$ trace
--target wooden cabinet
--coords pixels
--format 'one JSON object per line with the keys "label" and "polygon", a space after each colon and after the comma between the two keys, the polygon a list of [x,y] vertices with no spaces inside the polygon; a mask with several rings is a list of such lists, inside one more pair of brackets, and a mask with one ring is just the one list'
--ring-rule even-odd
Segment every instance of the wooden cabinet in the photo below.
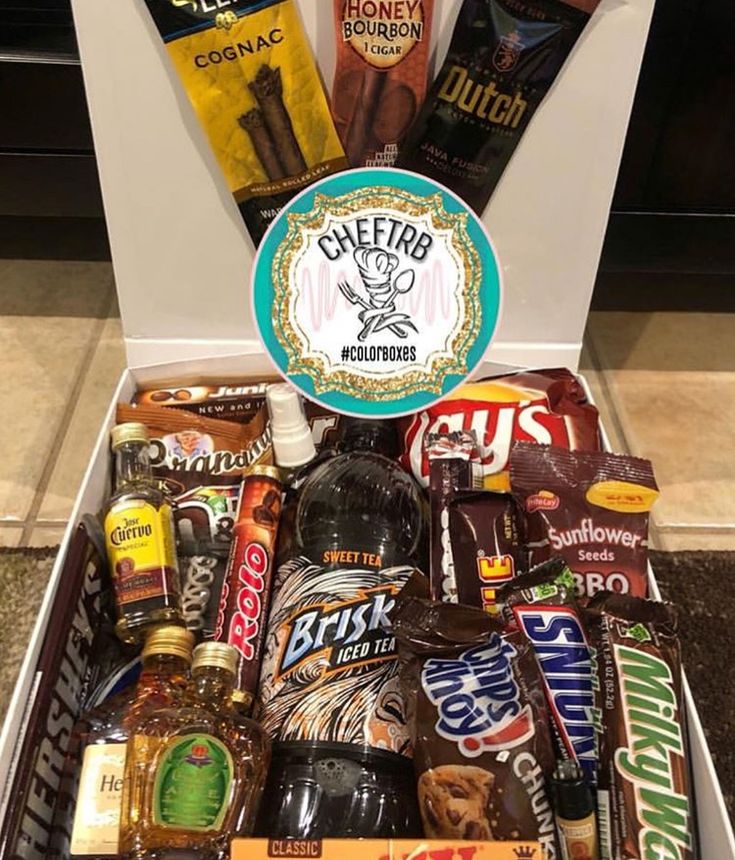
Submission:
{"label": "wooden cabinet", "polygon": [[622,163],[614,206],[616,212],[630,210],[704,213],[735,213],[735,160],[732,155],[735,132],[735,4],[730,0],[659,0],[655,11]]}

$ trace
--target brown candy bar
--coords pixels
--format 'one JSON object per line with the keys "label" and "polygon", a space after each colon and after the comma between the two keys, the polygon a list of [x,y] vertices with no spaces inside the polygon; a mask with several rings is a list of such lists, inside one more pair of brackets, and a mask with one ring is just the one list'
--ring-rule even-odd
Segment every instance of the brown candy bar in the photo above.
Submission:
{"label": "brown candy bar", "polygon": [[[279,380],[270,377],[242,381],[195,385],[190,387],[162,388],[138,392],[135,396],[135,403],[142,406],[151,404],[185,410],[202,416],[246,424],[254,418],[265,405],[267,386]],[[340,416],[307,399],[304,404],[306,414],[312,429],[317,448],[328,447],[334,443]]]}
{"label": "brown candy bar", "polygon": [[599,821],[608,823],[601,831],[603,856],[624,860],[647,860],[654,857],[693,860],[698,856],[695,811],[688,761],[688,744],[682,686],[682,671],[676,612],[673,605],[602,592],[590,604],[587,611],[593,643],[597,648],[602,691],[603,739],[598,797]]}
{"label": "brown candy bar", "polygon": [[596,452],[583,452],[519,442],[512,450],[510,464],[512,493],[528,520],[529,541],[548,543],[547,551],[563,558],[574,574],[579,598],[590,597],[603,589],[642,597],[647,594],[648,514],[659,493],[650,461],[624,455]]}
{"label": "brown candy bar", "polygon": [[235,688],[235,699],[249,711],[257,687],[272,583],[273,559],[281,510],[282,487],[278,470],[272,467],[254,467],[243,478],[237,516],[233,531],[233,539],[223,587],[215,639],[233,645],[240,654]]}
{"label": "brown candy bar", "polygon": [[471,489],[477,482],[473,459],[476,455],[476,443],[474,434],[466,431],[431,434],[426,436],[424,446],[429,465],[430,527],[430,578],[432,599],[457,603],[457,587],[451,543],[449,537],[449,503],[459,489]]}
{"label": "brown candy bar", "polygon": [[[247,425],[202,416],[178,407],[182,389],[172,389],[170,393],[178,392],[177,402],[169,400],[163,405],[146,403],[146,395],[139,395],[140,405],[118,404],[116,416],[118,423],[141,422],[147,426],[150,436],[150,455],[153,474],[165,484],[173,496],[194,488],[231,484],[240,477],[244,469],[256,463],[272,463],[272,451],[267,423],[267,411],[263,402],[255,411]],[[186,402],[188,408],[194,397]]]}
{"label": "brown candy bar", "polygon": [[535,653],[545,689],[558,759],[574,759],[582,769],[586,781],[593,787],[597,781],[599,739],[598,735],[599,689],[597,666],[584,623],[574,596],[576,581],[563,559],[552,559],[517,577],[500,589],[498,600],[506,624],[517,629],[527,638]]}
{"label": "brown candy bar", "polygon": [[459,491],[448,503],[448,534],[454,565],[458,602],[480,608],[489,613],[497,612],[497,590],[516,576],[524,566],[521,518],[511,495],[484,491]]}
{"label": "brown candy bar", "polygon": [[402,656],[402,685],[411,721],[420,806],[427,837],[441,839],[540,840],[548,860],[559,858],[553,815],[545,787],[554,765],[542,685],[532,650],[519,632],[504,632],[501,621],[478,609],[455,604],[433,602],[417,596],[424,578],[415,575],[398,597],[391,618]]}

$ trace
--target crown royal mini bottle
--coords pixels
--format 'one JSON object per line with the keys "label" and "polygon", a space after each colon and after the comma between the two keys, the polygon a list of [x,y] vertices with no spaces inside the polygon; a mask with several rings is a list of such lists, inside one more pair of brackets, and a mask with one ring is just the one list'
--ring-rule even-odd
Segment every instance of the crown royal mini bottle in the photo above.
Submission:
{"label": "crown royal mini bottle", "polygon": [[239,655],[233,646],[224,643],[206,642],[195,648],[191,682],[185,702],[178,708],[164,709],[143,720],[132,730],[127,753],[121,822],[121,856],[127,860],[170,857],[191,857],[197,860],[217,860],[228,855],[230,839],[251,834],[270,759],[270,741],[258,724],[235,712],[232,697]]}
{"label": "crown royal mini bottle", "polygon": [[64,767],[55,814],[51,849],[47,856],[53,860],[95,860],[118,857],[120,812],[127,742],[131,725],[148,716],[156,709],[180,703],[187,685],[194,641],[193,634],[179,626],[162,626],[149,633],[142,654],[142,672],[135,687],[124,690],[80,718],[73,730]]}

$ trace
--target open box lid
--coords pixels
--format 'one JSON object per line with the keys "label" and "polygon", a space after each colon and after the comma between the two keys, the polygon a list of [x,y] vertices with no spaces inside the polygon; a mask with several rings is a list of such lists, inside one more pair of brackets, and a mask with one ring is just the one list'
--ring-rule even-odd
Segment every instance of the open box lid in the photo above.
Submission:
{"label": "open box lid", "polygon": [[[133,366],[240,351],[258,340],[250,310],[250,275],[255,251],[202,130],[142,0],[72,0],[93,128],[129,362]],[[501,321],[488,358],[503,364],[576,367],[654,0],[603,0],[559,78],[532,121],[483,218],[496,246],[504,274],[505,298]],[[331,2],[324,0],[297,0],[328,91],[332,84],[335,57]],[[435,54],[440,62],[446,51],[461,0],[436,0]]]}

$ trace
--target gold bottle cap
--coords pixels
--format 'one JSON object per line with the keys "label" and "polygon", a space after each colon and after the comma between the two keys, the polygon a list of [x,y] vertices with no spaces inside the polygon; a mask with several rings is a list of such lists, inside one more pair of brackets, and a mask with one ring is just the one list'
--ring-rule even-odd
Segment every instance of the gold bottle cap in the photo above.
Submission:
{"label": "gold bottle cap", "polygon": [[206,667],[221,668],[236,676],[238,661],[238,652],[234,647],[226,643],[218,642],[206,642],[197,646],[194,651],[192,671]]}
{"label": "gold bottle cap", "polygon": [[188,662],[192,662],[192,651],[194,647],[195,637],[191,632],[181,626],[168,625],[155,628],[147,635],[142,653],[143,660],[152,655],[169,655],[183,658]]}
{"label": "gold bottle cap", "polygon": [[143,442],[148,443],[150,439],[147,427],[143,423],[130,422],[115,426],[111,431],[111,440],[113,450],[128,442]]}
{"label": "gold bottle cap", "polygon": [[260,464],[254,464],[245,469],[243,473],[243,477],[256,476],[263,476],[271,478],[279,482],[282,482],[282,472],[278,467],[270,465]]}

